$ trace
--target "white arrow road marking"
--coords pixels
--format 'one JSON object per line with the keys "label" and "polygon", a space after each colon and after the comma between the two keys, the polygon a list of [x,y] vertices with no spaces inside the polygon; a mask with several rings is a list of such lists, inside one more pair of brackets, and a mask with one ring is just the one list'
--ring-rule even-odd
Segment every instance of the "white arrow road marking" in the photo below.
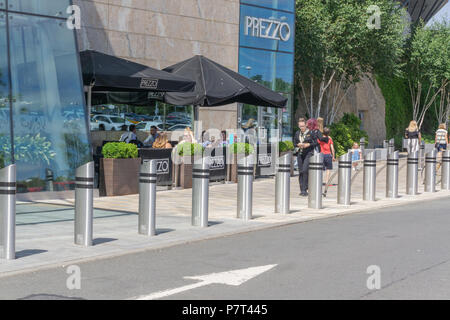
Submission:
{"label": "white arrow road marking", "polygon": [[277,264],[269,265],[229,271],[204,275],[184,277],[186,279],[200,280],[200,282],[172,289],[156,292],[149,295],[141,296],[134,299],[139,300],[152,300],[162,298],[197,288],[212,284],[221,284],[233,286],[238,286],[255,277],[277,266]]}

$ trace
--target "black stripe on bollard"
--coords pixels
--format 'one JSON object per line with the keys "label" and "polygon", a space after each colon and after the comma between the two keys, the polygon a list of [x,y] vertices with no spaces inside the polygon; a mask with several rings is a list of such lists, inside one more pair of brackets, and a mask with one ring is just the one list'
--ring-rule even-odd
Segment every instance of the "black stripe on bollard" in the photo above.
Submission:
{"label": "black stripe on bollard", "polygon": [[75,188],[82,189],[92,189],[95,187],[92,185],[85,185],[77,184],[76,183]]}
{"label": "black stripe on bollard", "polygon": [[364,163],[364,167],[376,167],[376,164]]}
{"label": "black stripe on bollard", "polygon": [[149,177],[147,178],[157,177],[157,176],[156,172],[155,174],[144,173],[140,173],[140,177]]}
{"label": "black stripe on bollard", "polygon": [[76,181],[79,182],[94,182],[94,178],[77,177],[76,177]]}
{"label": "black stripe on bollard", "polygon": [[350,166],[346,165],[345,166],[343,165],[339,165],[338,168],[341,169],[350,169],[352,168],[351,164]]}
{"label": "black stripe on bollard", "polygon": [[289,169],[277,169],[277,172],[281,172],[280,173],[285,172],[288,173],[286,172],[291,172],[291,170]]}
{"label": "black stripe on bollard", "polygon": [[192,177],[195,179],[209,179],[210,176],[208,175],[193,175]]}
{"label": "black stripe on bollard", "polygon": [[211,171],[208,169],[193,169],[192,172],[195,173],[208,173]]}
{"label": "black stripe on bollard", "polygon": [[139,182],[142,183],[146,183],[153,184],[157,182],[157,180],[152,180],[140,179]]}
{"label": "black stripe on bollard", "polygon": [[253,174],[253,172],[238,172],[238,175],[247,175],[252,176]]}
{"label": "black stripe on bollard", "polygon": [[238,166],[238,168],[236,169],[241,170],[252,170],[255,168],[252,166]]}
{"label": "black stripe on bollard", "polygon": [[0,190],[0,195],[12,195],[16,194],[16,190],[14,189],[12,190]]}
{"label": "black stripe on bollard", "polygon": [[16,182],[0,182],[0,187],[14,187],[15,189],[16,185]]}
{"label": "black stripe on bollard", "polygon": [[343,165],[347,165],[347,164],[351,165],[352,163],[352,161],[340,161],[338,162],[341,166],[341,163]]}
{"label": "black stripe on bollard", "polygon": [[292,166],[289,164],[278,164],[277,166],[280,168],[289,168]]}

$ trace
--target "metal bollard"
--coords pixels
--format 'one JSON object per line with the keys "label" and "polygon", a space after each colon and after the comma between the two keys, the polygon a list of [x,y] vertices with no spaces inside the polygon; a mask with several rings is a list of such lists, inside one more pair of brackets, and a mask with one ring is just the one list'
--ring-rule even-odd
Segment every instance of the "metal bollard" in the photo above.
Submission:
{"label": "metal bollard", "polygon": [[87,246],[92,246],[93,238],[93,204],[94,170],[94,162],[90,162],[76,169],[75,203],[75,244]]}
{"label": "metal bollard", "polygon": [[365,154],[365,139],[364,137],[360,139],[360,148],[362,156],[363,158]]}
{"label": "metal bollard", "polygon": [[364,158],[364,162],[363,185],[363,200],[370,201],[376,201],[376,152],[371,152],[366,154]]}
{"label": "metal bollard", "polygon": [[195,161],[193,166],[192,175],[193,178],[192,183],[192,226],[208,227],[208,217],[209,195],[210,162],[208,157],[204,157],[200,159]]}
{"label": "metal bollard", "polygon": [[156,225],[155,221],[156,217],[156,193],[157,171],[157,160],[144,160],[143,164],[141,165],[139,183],[139,206],[138,229],[138,233],[149,236],[156,236]]}
{"label": "metal bollard", "polygon": [[237,200],[237,218],[240,218],[244,220],[252,220],[252,211],[253,189],[253,182],[254,160],[254,155],[250,155],[237,160],[238,164],[237,173],[238,177]]}
{"label": "metal bollard", "polygon": [[417,151],[412,153],[411,152],[408,156],[407,163],[407,176],[406,193],[409,195],[417,195],[418,193],[418,178],[419,156],[419,152]]}
{"label": "metal bollard", "polygon": [[423,169],[424,165],[425,151],[425,142],[423,141],[421,141],[419,152],[419,157],[420,165]]}
{"label": "metal bollard", "polygon": [[389,145],[388,140],[384,140],[383,143],[383,149],[388,149]]}
{"label": "metal bollard", "polygon": [[15,259],[15,229],[16,221],[15,223],[16,215],[16,165],[12,164],[0,170],[0,258],[10,260]]}
{"label": "metal bollard", "polygon": [[338,187],[337,202],[338,204],[349,205],[351,204],[351,181],[352,171],[351,173],[352,167],[352,156],[350,152],[339,157],[338,174]]}
{"label": "metal bollard", "polygon": [[398,181],[399,175],[399,153],[400,152],[396,151],[388,154],[386,175],[386,198],[398,198],[398,189],[399,185]]}
{"label": "metal bollard", "polygon": [[308,208],[318,209],[322,209],[322,194],[323,172],[323,153],[319,153],[314,155],[310,157],[308,176],[308,190],[309,188],[308,197]]}
{"label": "metal bollard", "polygon": [[390,139],[388,145],[388,155],[389,155],[395,152],[395,141],[394,139]]}
{"label": "metal bollard", "polygon": [[436,163],[437,163],[436,159],[437,153],[436,149],[435,149],[425,155],[425,192],[436,192]]}
{"label": "metal bollard", "polygon": [[46,191],[54,192],[54,187],[53,183],[54,179],[54,175],[52,170],[47,168],[46,170],[45,168],[46,176]]}
{"label": "metal bollard", "polygon": [[289,214],[290,210],[290,179],[292,156],[292,152],[288,152],[278,158],[278,162],[276,170],[275,183],[275,213]]}
{"label": "metal bollard", "polygon": [[449,150],[442,153],[442,157],[441,176],[441,189],[444,190],[450,190],[450,150]]}

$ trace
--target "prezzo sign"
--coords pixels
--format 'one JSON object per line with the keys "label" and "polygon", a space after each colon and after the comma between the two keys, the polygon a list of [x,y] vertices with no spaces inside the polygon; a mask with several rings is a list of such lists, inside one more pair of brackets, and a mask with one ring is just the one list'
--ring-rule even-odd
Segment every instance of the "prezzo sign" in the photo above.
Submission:
{"label": "prezzo sign", "polygon": [[224,156],[218,156],[214,157],[210,157],[210,169],[213,170],[221,170],[225,168],[225,161]]}
{"label": "prezzo sign", "polygon": [[158,159],[157,162],[157,174],[169,174],[169,163],[170,165],[169,159]]}
{"label": "prezzo sign", "polygon": [[290,27],[288,23],[270,19],[258,18],[249,16],[245,16],[245,35],[250,35],[254,37],[263,38],[274,40],[288,41],[291,36],[291,31]]}
{"label": "prezzo sign", "polygon": [[157,79],[141,78],[140,88],[147,89],[157,89],[158,85],[158,81]]}
{"label": "prezzo sign", "polygon": [[258,166],[261,167],[270,167],[272,163],[272,159],[271,154],[258,154]]}

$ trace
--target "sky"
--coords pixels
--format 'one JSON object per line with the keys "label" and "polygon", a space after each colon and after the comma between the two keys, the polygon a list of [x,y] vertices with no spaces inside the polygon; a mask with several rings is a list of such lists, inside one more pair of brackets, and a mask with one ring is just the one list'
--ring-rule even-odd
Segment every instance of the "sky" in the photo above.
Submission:
{"label": "sky", "polygon": [[429,22],[428,25],[434,21],[440,21],[442,18],[447,17],[447,19],[450,19],[450,0]]}

